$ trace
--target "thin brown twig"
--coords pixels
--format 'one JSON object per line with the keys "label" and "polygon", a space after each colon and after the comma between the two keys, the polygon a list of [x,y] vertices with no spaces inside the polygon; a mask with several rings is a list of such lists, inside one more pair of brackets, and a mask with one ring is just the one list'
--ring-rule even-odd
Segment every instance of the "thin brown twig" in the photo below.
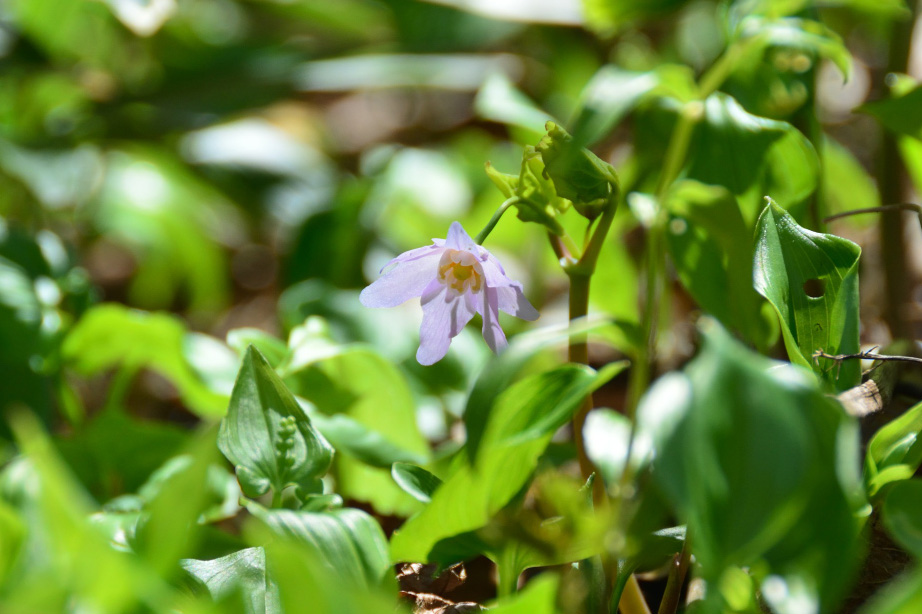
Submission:
{"label": "thin brown twig", "polygon": [[831,355],[821,350],[817,350],[813,355],[814,359],[820,358],[824,358],[837,361],[841,361],[853,359],[869,359],[877,361],[897,361],[917,363],[922,364],[922,358],[918,358],[909,356],[898,356],[877,354],[873,352],[876,348],[852,354],[845,354]]}

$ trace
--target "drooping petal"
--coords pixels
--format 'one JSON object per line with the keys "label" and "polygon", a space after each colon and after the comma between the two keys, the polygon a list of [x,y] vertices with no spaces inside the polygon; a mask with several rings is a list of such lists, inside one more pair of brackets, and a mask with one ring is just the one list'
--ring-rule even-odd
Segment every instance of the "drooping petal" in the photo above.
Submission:
{"label": "drooping petal", "polygon": [[528,321],[536,320],[540,314],[526,298],[522,290],[521,284],[515,282],[510,286],[497,288],[498,302],[499,309],[509,314]]}
{"label": "drooping petal", "polygon": [[391,268],[378,279],[362,291],[360,295],[360,301],[365,307],[381,308],[394,307],[412,298],[421,296],[427,285],[436,278],[439,258],[442,250],[434,246],[429,246],[435,248],[425,253],[417,254],[405,259],[403,258],[412,252],[407,252],[391,261]]}
{"label": "drooping petal", "polygon": [[486,254],[486,258],[482,258],[480,263],[482,267],[487,285],[496,288],[511,286],[517,283],[508,277],[499,261],[490,253],[485,250]]}
{"label": "drooping petal", "polygon": [[483,324],[482,333],[485,341],[494,353],[498,353],[507,346],[507,341],[504,333],[499,323],[499,314],[497,290],[494,288],[487,287],[482,294],[483,298],[481,309]]}
{"label": "drooping petal", "polygon": [[450,226],[447,237],[443,246],[452,249],[469,251],[479,255],[480,251],[474,240],[468,235],[459,222],[455,221]]}
{"label": "drooping petal", "polygon": [[475,310],[471,308],[465,295],[458,295],[436,280],[432,280],[422,294],[423,319],[420,330],[420,346],[417,353],[417,361],[423,365],[431,365],[445,356],[451,341],[473,317]]}
{"label": "drooping petal", "polygon": [[379,273],[384,273],[399,263],[408,262],[429,256],[436,255],[440,256],[444,249],[439,245],[434,244],[410,250],[402,253],[391,260],[380,269]]}

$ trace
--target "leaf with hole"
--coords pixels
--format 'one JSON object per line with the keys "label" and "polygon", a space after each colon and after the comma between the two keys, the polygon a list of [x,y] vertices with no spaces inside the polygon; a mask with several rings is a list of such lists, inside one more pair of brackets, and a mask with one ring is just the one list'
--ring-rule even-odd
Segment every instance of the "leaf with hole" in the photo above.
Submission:
{"label": "leaf with hole", "polygon": [[821,350],[830,354],[851,354],[859,351],[858,265],[861,249],[851,241],[832,235],[817,233],[800,227],[790,215],[771,200],[763,211],[758,223],[754,269],[754,284],[757,291],[771,303],[779,317],[786,349],[791,361],[811,369],[833,390],[841,391],[856,385],[860,379],[860,365],[858,361],[813,361],[814,353]]}

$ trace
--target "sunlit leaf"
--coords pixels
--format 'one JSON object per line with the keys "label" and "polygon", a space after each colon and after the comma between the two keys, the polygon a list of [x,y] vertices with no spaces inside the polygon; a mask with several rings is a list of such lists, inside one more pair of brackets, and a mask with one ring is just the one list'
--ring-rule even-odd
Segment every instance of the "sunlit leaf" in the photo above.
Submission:
{"label": "sunlit leaf", "polygon": [[360,500],[372,502],[379,511],[388,513],[409,514],[419,506],[395,485],[390,475],[390,465],[397,460],[425,464],[429,454],[428,445],[417,427],[414,401],[405,377],[395,366],[369,347],[357,345],[343,345],[333,342],[324,322],[318,318],[311,318],[302,326],[291,332],[291,358],[279,368],[293,391],[311,402],[318,409],[318,422],[342,448],[335,467],[340,494]]}
{"label": "sunlit leaf", "polygon": [[184,344],[188,333],[181,320],[167,313],[148,313],[129,309],[117,304],[102,304],[88,311],[70,332],[63,344],[62,353],[68,365],[83,375],[92,376],[116,367],[131,371],[146,368],[156,371],[174,384],[190,410],[204,417],[214,418],[223,415],[226,407],[227,397],[208,388],[203,380],[195,372],[184,355]]}
{"label": "sunlit leaf", "polygon": [[791,361],[815,370],[831,388],[840,391],[856,385],[860,378],[860,364],[856,361],[846,361],[841,364],[822,362],[817,365],[811,359],[818,349],[831,354],[853,353],[859,351],[858,310],[858,262],[861,251],[857,245],[843,238],[813,232],[798,226],[791,216],[772,201],[767,205],[760,218],[757,229],[757,245],[754,264],[754,282],[756,290],[770,301],[779,316],[786,348]]}
{"label": "sunlit leaf", "polygon": [[525,378],[508,388],[495,402],[476,455],[471,455],[472,464],[461,463],[435,492],[430,503],[392,536],[391,551],[393,561],[434,561],[444,563],[455,562],[476,553],[476,540],[462,545],[452,543],[447,539],[480,528],[520,490],[534,470],[537,460],[549,442],[558,423],[541,419],[552,410],[562,418],[569,416],[578,406],[586,395],[603,383],[612,373],[598,375],[587,367],[571,365]]}
{"label": "sunlit leaf", "polygon": [[314,429],[308,417],[279,377],[258,351],[251,346],[245,357],[233,391],[227,416],[222,420],[218,440],[219,449],[235,466],[238,478],[244,493],[251,497],[260,496],[272,488],[276,496],[280,496],[283,489],[290,485],[297,486],[304,495],[320,490],[319,478],[327,472],[333,457],[333,449]]}
{"label": "sunlit leaf", "polygon": [[387,541],[380,526],[374,518],[357,509],[344,509],[321,513],[305,512],[286,510],[268,510],[255,504],[250,504],[249,511],[279,536],[308,546],[329,570],[358,587],[372,587],[381,584],[390,568]]}
{"label": "sunlit leaf", "polygon": [[819,601],[821,610],[832,609],[843,596],[845,579],[853,572],[859,528],[852,511],[859,505],[857,429],[841,408],[822,393],[806,372],[790,365],[779,365],[747,350],[712,322],[705,332],[705,343],[699,356],[686,369],[692,400],[680,400],[684,413],[672,427],[671,435],[654,457],[654,476],[677,507],[694,538],[693,551],[707,577],[717,580],[728,565],[755,567],[760,560],[769,566],[756,578],[767,583],[784,581],[792,593],[804,589],[804,598]]}
{"label": "sunlit leaf", "polygon": [[406,492],[423,503],[430,503],[433,495],[442,483],[440,479],[421,467],[407,463],[395,462],[392,468],[392,476],[399,486]]}
{"label": "sunlit leaf", "polygon": [[889,533],[898,544],[917,559],[922,558],[922,520],[919,515],[919,510],[922,503],[922,480],[911,479],[894,484],[889,490],[884,501],[882,516],[884,525]]}
{"label": "sunlit leaf", "polygon": [[922,432],[922,404],[917,404],[879,429],[873,436],[868,444],[865,465],[868,494],[873,497],[879,492],[881,488],[891,481],[907,479],[913,475],[922,462],[922,441],[919,436]]}
{"label": "sunlit leaf", "polygon": [[281,614],[279,602],[278,588],[266,573],[265,551],[260,547],[245,549],[218,559],[206,560],[184,559],[181,563],[182,568],[205,587],[210,596],[217,601],[224,599],[239,591],[242,597],[246,614]]}

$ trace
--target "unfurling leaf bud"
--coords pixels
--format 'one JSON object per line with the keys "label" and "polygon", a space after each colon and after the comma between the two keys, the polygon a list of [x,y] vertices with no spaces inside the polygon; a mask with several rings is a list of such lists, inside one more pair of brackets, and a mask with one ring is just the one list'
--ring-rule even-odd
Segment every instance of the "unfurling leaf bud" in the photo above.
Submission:
{"label": "unfurling leaf bud", "polygon": [[552,122],[546,124],[547,132],[535,148],[544,163],[544,175],[551,180],[558,196],[570,200],[581,215],[591,220],[597,217],[612,199],[617,197],[619,186],[617,175],[613,167],[588,150],[575,144],[572,137],[563,129]]}

